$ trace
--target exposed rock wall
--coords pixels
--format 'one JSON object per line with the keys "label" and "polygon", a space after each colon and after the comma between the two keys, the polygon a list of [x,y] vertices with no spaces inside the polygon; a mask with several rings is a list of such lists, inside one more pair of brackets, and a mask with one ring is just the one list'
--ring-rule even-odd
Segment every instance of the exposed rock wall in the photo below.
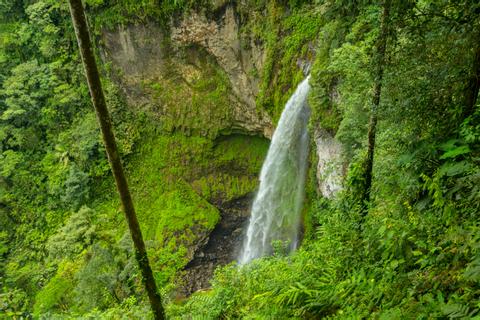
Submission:
{"label": "exposed rock wall", "polygon": [[255,97],[258,91],[258,84],[255,79],[247,77],[247,73],[254,68],[261,69],[265,58],[262,49],[255,46],[251,46],[257,50],[248,51],[241,49],[241,42],[239,38],[239,27],[235,19],[234,12],[232,7],[228,7],[220,23],[216,21],[209,21],[206,17],[194,12],[187,15],[186,19],[181,21],[177,26],[172,28],[172,39],[176,44],[185,45],[195,43],[205,48],[210,54],[214,56],[219,64],[226,72],[229,76],[232,85],[232,89],[239,98],[250,107],[255,107]]}
{"label": "exposed rock wall", "polygon": [[319,192],[326,198],[331,198],[342,189],[343,178],[345,170],[342,155],[342,144],[334,138],[328,131],[317,127],[314,132],[314,139],[318,161],[316,169],[318,188]]}
{"label": "exposed rock wall", "polygon": [[187,296],[198,290],[209,288],[211,286],[210,281],[216,267],[225,265],[236,259],[237,259],[247,224],[251,206],[253,194],[249,194],[241,198],[224,203],[219,203],[216,205],[220,208],[221,216],[221,220],[210,234],[208,240],[202,243],[191,260],[185,267],[182,276],[179,280],[181,283],[181,289],[179,295]]}
{"label": "exposed rock wall", "polygon": [[[265,112],[256,109],[255,98],[258,92],[258,79],[250,75],[255,70],[261,70],[265,57],[263,48],[253,43],[249,45],[249,49],[242,48],[239,32],[239,25],[235,18],[234,8],[228,5],[219,19],[210,20],[204,15],[194,12],[185,14],[183,19],[171,24],[169,34],[153,23],[120,27],[112,31],[104,30],[102,34],[102,56],[105,62],[111,63],[113,71],[125,91],[129,104],[138,107],[147,107],[157,111],[160,118],[164,117],[176,119],[179,113],[184,117],[189,116],[197,119],[207,115],[202,127],[210,123],[218,125],[213,135],[223,132],[240,131],[249,134],[259,134],[270,138],[273,130],[272,121]],[[230,89],[225,100],[216,108],[222,108],[221,113],[203,109],[196,112],[186,104],[181,111],[177,109],[186,98],[194,95],[192,80],[210,78],[209,74],[205,73],[205,63],[192,59],[192,46],[202,48],[211,56],[213,63],[227,75]],[[175,87],[175,97],[164,97],[158,100],[158,93],[150,89],[156,86],[165,91],[171,86]],[[181,123],[172,125],[187,127],[191,124]],[[179,98],[180,103],[175,103],[175,98],[184,95],[185,98]],[[171,83],[181,83],[176,85]]]}

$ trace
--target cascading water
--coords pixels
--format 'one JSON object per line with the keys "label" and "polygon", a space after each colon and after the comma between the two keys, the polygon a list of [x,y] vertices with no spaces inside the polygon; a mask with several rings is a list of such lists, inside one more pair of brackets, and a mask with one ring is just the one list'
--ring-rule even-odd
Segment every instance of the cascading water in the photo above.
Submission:
{"label": "cascading water", "polygon": [[239,264],[244,264],[256,258],[267,255],[272,253],[272,242],[278,240],[288,244],[288,249],[293,251],[297,246],[301,212],[304,196],[304,189],[309,142],[307,128],[307,123],[310,113],[306,100],[310,88],[308,82],[308,76],[298,87],[287,103],[274,133],[268,153],[260,174],[260,186],[253,204],[249,224],[241,253],[239,259]]}

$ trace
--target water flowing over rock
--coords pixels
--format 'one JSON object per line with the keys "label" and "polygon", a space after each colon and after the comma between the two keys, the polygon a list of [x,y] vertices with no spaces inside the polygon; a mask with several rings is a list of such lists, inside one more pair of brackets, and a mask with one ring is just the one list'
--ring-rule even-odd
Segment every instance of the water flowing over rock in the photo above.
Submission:
{"label": "water flowing over rock", "polygon": [[304,198],[304,190],[309,142],[307,128],[307,124],[310,112],[306,99],[310,88],[308,82],[308,76],[298,87],[287,103],[279,121],[278,126],[274,133],[270,147],[260,175],[260,186],[252,207],[251,215],[242,251],[239,258],[239,263],[244,264],[256,258],[267,255],[272,253],[272,242],[281,241],[288,246],[289,251],[297,247],[301,211]]}

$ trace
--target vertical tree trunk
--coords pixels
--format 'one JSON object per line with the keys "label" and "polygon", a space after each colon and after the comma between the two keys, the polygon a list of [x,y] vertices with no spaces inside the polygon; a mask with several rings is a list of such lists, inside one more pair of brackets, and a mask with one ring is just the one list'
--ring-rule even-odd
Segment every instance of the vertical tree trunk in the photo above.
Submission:
{"label": "vertical tree trunk", "polygon": [[165,319],[164,311],[149,262],[140,227],[138,222],[126,179],[117,148],[110,117],[106,104],[96,63],[91,43],[83,5],[81,0],[69,0],[71,14],[82,59],[92,100],[100,126],[108,158],[115,180],[117,188],[128,225],[135,249],[135,254],[142,276],[143,281],[148,295],[155,319]]}
{"label": "vertical tree trunk", "polygon": [[480,87],[480,44],[479,31],[474,38],[479,40],[476,44],[474,55],[473,68],[471,76],[468,81],[466,91],[465,104],[463,114],[463,118],[462,120],[474,114]]}
{"label": "vertical tree trunk", "polygon": [[380,101],[385,61],[387,40],[388,36],[388,23],[390,12],[391,0],[384,0],[383,5],[383,10],[381,18],[380,34],[376,46],[376,53],[375,62],[376,66],[374,82],[374,87],[371,111],[368,132],[368,147],[365,165],[365,178],[363,198],[363,202],[366,206],[364,213],[366,214],[368,210],[368,206],[371,197],[372,175],[374,157],[376,133],[377,117],[377,111]]}

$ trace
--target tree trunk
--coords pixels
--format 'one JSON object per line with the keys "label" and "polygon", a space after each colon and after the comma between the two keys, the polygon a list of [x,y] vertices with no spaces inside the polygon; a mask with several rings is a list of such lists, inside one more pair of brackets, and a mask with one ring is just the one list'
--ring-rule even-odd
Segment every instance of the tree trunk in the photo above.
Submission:
{"label": "tree trunk", "polygon": [[83,63],[92,100],[101,129],[104,142],[109,162],[115,179],[116,185],[134,245],[136,259],[139,266],[155,319],[165,319],[164,311],[149,262],[140,227],[137,218],[125,175],[123,169],[116,144],[109,113],[107,108],[95,59],[90,38],[84,10],[81,0],[69,0],[71,15]]}
{"label": "tree trunk", "polygon": [[463,118],[462,120],[474,114],[480,87],[480,38],[478,37],[479,33],[477,32],[474,39],[478,39],[475,49],[474,55],[473,68],[471,76],[468,81],[466,91],[465,104],[463,114]]}
{"label": "tree trunk", "polygon": [[388,36],[388,23],[390,12],[391,0],[385,0],[383,4],[383,10],[381,18],[381,28],[379,37],[376,46],[376,55],[375,62],[376,66],[374,82],[374,87],[371,111],[368,132],[368,147],[365,165],[365,180],[364,184],[363,201],[366,207],[364,213],[368,213],[368,206],[371,197],[372,175],[374,158],[377,118],[377,111],[380,101],[385,61],[387,40]]}

